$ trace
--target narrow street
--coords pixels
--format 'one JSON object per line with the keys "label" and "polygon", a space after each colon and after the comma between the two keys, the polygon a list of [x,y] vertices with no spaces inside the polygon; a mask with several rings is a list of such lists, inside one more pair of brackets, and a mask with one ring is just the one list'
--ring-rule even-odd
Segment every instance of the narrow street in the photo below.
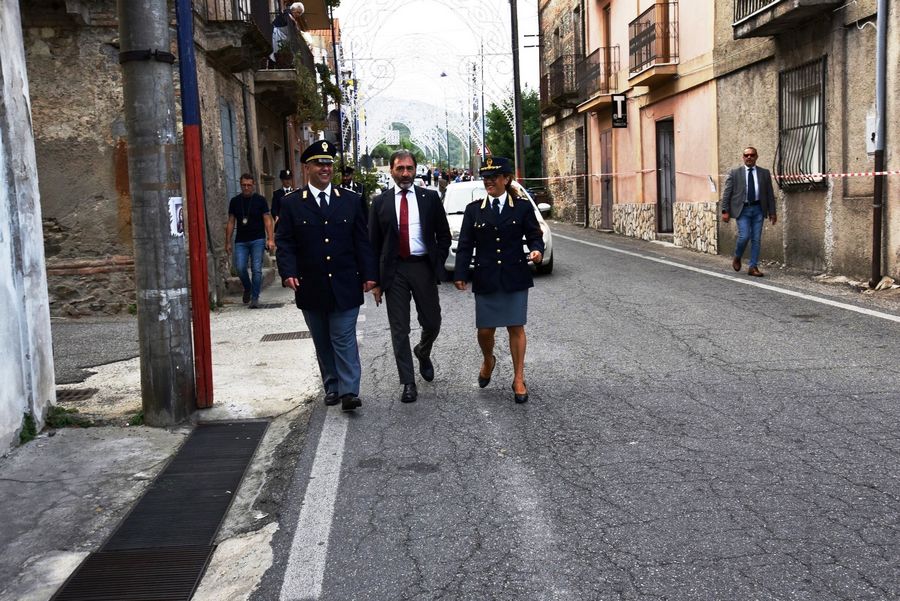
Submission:
{"label": "narrow street", "polygon": [[385,310],[368,299],[360,325],[364,407],[353,416],[317,405],[275,546],[275,560],[253,600],[490,600],[735,599],[879,600],[900,598],[897,531],[900,512],[900,457],[896,314],[841,299],[820,302],[774,277],[750,280],[721,259],[681,252],[666,256],[653,245],[554,224],[556,263],[553,275],[537,277],[530,298],[526,371],[530,402],[513,404],[506,334],[498,332],[498,366],[487,389],[476,386],[478,363],[472,295],[442,285],[443,330],[434,350],[436,379],[419,383],[419,401],[401,405]]}

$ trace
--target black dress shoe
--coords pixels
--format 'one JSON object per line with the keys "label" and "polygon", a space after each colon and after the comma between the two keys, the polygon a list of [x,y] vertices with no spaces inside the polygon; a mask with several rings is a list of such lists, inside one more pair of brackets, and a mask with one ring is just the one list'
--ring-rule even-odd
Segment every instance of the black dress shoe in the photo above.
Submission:
{"label": "black dress shoe", "polygon": [[492,363],[491,368],[487,377],[482,377],[479,371],[478,382],[479,387],[484,388],[490,383],[492,374],[496,366],[497,360],[496,356],[492,354]]}
{"label": "black dress shoe", "polygon": [[413,383],[403,385],[403,390],[400,397],[401,402],[406,403],[414,403],[417,399],[417,389],[414,383]]}
{"label": "black dress shoe", "polygon": [[324,398],[324,404],[327,406],[332,406],[338,404],[341,400],[339,395],[337,391],[330,391],[332,392],[327,392]]}
{"label": "black dress shoe", "polygon": [[515,403],[520,404],[524,403],[528,401],[528,397],[527,386],[526,391],[523,395],[515,392],[515,385],[512,383],[511,387],[514,393],[514,397]]}
{"label": "black dress shoe", "polygon": [[351,394],[346,394],[341,397],[341,410],[344,412],[349,412],[353,411],[361,406],[361,399],[355,395]]}
{"label": "black dress shoe", "polygon": [[422,378],[426,381],[431,382],[434,378],[434,369],[433,364],[429,357],[421,355],[417,345],[413,350],[415,355],[419,361],[419,368]]}

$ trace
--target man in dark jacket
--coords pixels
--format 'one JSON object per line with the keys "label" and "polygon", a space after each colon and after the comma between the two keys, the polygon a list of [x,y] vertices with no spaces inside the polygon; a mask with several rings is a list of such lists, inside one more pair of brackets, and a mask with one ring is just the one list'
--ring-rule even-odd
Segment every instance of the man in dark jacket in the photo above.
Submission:
{"label": "man in dark jacket", "polygon": [[738,226],[738,236],[732,262],[732,266],[735,271],[741,271],[741,259],[749,240],[751,248],[748,275],[758,277],[765,275],[758,269],[761,235],[765,218],[768,217],[773,227],[777,222],[775,198],[770,171],[755,165],[759,154],[754,147],[746,147],[743,152],[744,165],[730,170],[726,180],[721,201],[722,220],[727,223],[732,216],[736,219]]}
{"label": "man in dark jacket", "polygon": [[342,410],[350,412],[362,405],[359,396],[361,372],[356,334],[359,307],[364,301],[364,294],[376,286],[378,276],[376,259],[369,241],[359,196],[353,192],[336,188],[331,185],[335,149],[334,144],[321,140],[309,146],[301,156],[307,176],[308,185],[285,196],[282,200],[276,239],[277,247],[276,254],[278,269],[284,285],[295,291],[296,305],[301,309],[314,343],[325,392],[325,405],[341,404]]}
{"label": "man in dark jacket", "polygon": [[[390,156],[390,169],[395,185],[388,188],[373,201],[369,218],[369,235],[374,249],[380,256],[380,286],[373,290],[376,302],[380,302],[381,292],[385,292],[393,347],[402,389],[400,400],[407,403],[417,401],[417,391],[413,369],[412,354],[419,360],[420,373],[427,382],[433,380],[434,370],[430,357],[432,348],[440,330],[441,314],[437,284],[444,279],[444,264],[449,253],[451,236],[445,211],[437,192],[413,185],[416,169],[415,157],[408,150],[397,150]],[[419,323],[422,328],[421,339],[410,354],[410,300],[415,302]]]}

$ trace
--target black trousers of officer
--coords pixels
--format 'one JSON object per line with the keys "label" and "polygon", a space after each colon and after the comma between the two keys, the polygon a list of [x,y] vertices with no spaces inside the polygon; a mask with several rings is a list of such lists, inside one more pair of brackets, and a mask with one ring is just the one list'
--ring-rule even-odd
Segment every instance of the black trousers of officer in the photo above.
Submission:
{"label": "black trousers of officer", "polygon": [[398,370],[400,384],[415,384],[415,374],[409,340],[411,311],[410,301],[414,300],[418,317],[418,321],[422,329],[420,341],[415,350],[417,356],[430,357],[433,345],[440,331],[441,317],[438,288],[427,257],[411,257],[406,260],[398,259],[394,277],[389,289],[385,290],[385,296],[393,349]]}

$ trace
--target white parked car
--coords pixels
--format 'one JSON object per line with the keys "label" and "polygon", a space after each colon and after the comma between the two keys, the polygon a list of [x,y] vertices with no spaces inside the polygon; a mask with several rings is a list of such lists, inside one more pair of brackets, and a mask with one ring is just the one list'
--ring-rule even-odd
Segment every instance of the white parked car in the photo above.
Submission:
{"label": "white parked car", "polygon": [[[460,230],[466,206],[476,200],[483,200],[487,194],[481,179],[472,181],[451,183],[447,188],[444,200],[444,207],[447,215],[452,237],[450,252],[444,267],[452,274],[455,268],[456,254]],[[554,259],[553,252],[552,233],[543,216],[550,213],[551,205],[544,203],[537,205],[529,193],[517,182],[513,180],[512,184],[522,197],[526,198],[534,208],[534,212],[542,230],[545,249],[542,262],[536,266],[532,265],[538,273],[547,274],[552,272]],[[523,251],[526,256],[529,252],[523,240]]]}

